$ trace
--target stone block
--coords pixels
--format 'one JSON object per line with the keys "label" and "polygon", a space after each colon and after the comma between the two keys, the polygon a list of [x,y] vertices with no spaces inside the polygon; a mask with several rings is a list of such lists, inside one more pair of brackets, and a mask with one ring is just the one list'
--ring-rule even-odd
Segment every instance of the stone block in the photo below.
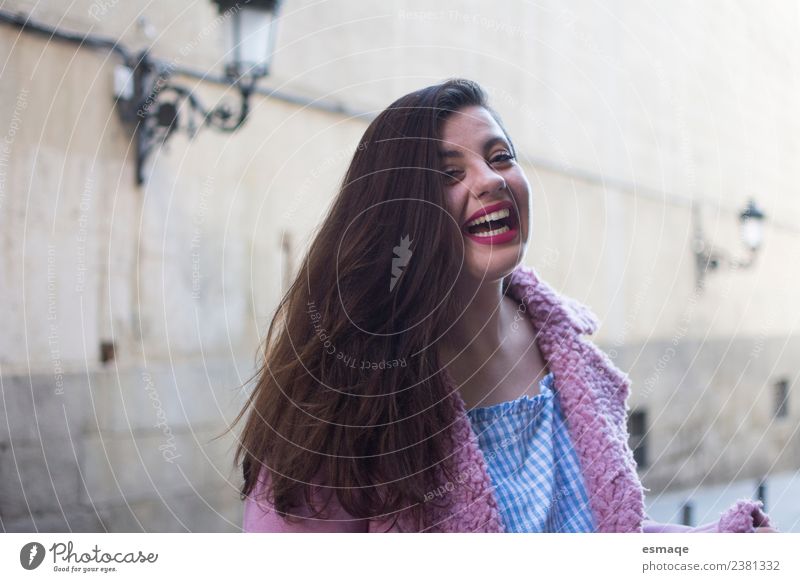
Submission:
{"label": "stone block", "polygon": [[240,363],[223,360],[190,360],[174,362],[151,362],[148,366],[121,370],[110,369],[96,375],[92,384],[92,400],[95,404],[94,416],[87,421],[91,429],[107,432],[121,432],[159,430],[166,426],[173,432],[200,425],[216,425],[223,427],[233,419],[243,403],[242,391],[238,388],[251,371]]}
{"label": "stone block", "polygon": [[7,376],[2,379],[2,399],[0,399],[0,418],[8,419],[0,433],[0,442],[33,442],[76,439],[82,432],[86,418],[91,414],[92,403],[90,397],[89,382],[84,374],[66,374],[59,376],[48,374],[37,374],[30,376]]}
{"label": "stone block", "polygon": [[125,502],[129,503],[147,499],[162,499],[198,488],[224,487],[233,474],[231,469],[227,473],[222,470],[225,466],[232,467],[232,454],[230,444],[223,439],[212,441],[219,431],[215,430],[183,430],[166,435],[162,432],[133,433],[129,435],[97,433],[86,436],[80,464],[87,487],[82,493],[82,502],[86,504],[93,503],[100,506]]}
{"label": "stone block", "polygon": [[70,440],[44,440],[40,443],[4,444],[0,450],[0,512],[6,519],[33,514],[60,512],[65,508],[77,505],[81,486],[76,449]]}
{"label": "stone block", "polygon": [[92,508],[80,507],[72,507],[56,512],[50,512],[43,514],[32,514],[10,519],[2,518],[2,527],[6,533],[22,533],[37,532],[41,533],[94,532],[103,532],[107,531],[97,514]]}

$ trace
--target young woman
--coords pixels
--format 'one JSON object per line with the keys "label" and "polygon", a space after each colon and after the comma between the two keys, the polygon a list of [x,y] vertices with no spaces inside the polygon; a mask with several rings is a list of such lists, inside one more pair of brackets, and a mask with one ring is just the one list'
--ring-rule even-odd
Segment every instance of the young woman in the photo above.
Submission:
{"label": "young woman", "polygon": [[[557,294],[522,263],[531,234],[531,189],[509,136],[477,83],[457,78],[403,96],[386,109],[367,128],[338,193],[291,286],[281,302],[264,341],[264,359],[252,396],[239,418],[247,417],[236,458],[243,468],[244,527],[246,531],[580,532],[593,531],[681,531],[686,528],[651,523],[644,515],[643,494],[627,439],[625,415],[629,381],[584,335],[595,331],[597,321],[585,306]],[[715,522],[695,531],[754,531],[770,524],[756,501],[741,501]]]}

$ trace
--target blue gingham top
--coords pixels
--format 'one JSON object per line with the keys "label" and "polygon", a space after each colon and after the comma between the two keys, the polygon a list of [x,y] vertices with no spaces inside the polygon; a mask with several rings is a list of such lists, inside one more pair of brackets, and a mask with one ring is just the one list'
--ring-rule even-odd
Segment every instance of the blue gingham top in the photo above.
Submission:
{"label": "blue gingham top", "polygon": [[525,395],[515,400],[470,410],[466,413],[478,437],[479,445],[485,457],[506,532],[592,532],[595,527],[578,459],[570,440],[554,386],[553,374],[549,373],[539,384],[540,394],[533,397]]}

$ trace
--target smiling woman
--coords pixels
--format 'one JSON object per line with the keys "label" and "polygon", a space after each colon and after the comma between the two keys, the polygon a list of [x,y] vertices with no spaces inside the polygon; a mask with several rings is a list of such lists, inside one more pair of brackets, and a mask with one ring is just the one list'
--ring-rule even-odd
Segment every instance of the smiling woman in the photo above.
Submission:
{"label": "smiling woman", "polygon": [[[410,93],[390,105],[368,126],[335,199],[265,335],[263,362],[252,395],[236,421],[246,418],[236,459],[243,469],[244,527],[245,531],[412,531],[416,532],[663,531],[668,527],[645,520],[643,494],[627,439],[625,416],[629,381],[584,335],[595,331],[598,322],[586,307],[551,290],[531,268],[521,265],[531,234],[531,189],[508,134],[477,83],[456,79]],[[757,502],[742,501],[703,531],[750,531],[769,522]]]}

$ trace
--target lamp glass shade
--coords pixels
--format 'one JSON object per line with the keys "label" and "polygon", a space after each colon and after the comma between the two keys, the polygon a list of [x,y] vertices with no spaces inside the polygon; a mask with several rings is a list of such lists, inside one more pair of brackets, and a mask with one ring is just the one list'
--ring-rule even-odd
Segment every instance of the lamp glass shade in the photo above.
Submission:
{"label": "lamp glass shade", "polygon": [[243,75],[258,77],[268,75],[274,45],[275,17],[274,10],[258,6],[246,5],[229,9],[226,15],[222,33],[226,60],[226,71],[228,75],[237,77]]}
{"label": "lamp glass shade", "polygon": [[760,247],[763,237],[763,225],[761,219],[749,217],[751,218],[744,219],[741,224],[741,233],[743,241],[750,249],[755,250]]}

